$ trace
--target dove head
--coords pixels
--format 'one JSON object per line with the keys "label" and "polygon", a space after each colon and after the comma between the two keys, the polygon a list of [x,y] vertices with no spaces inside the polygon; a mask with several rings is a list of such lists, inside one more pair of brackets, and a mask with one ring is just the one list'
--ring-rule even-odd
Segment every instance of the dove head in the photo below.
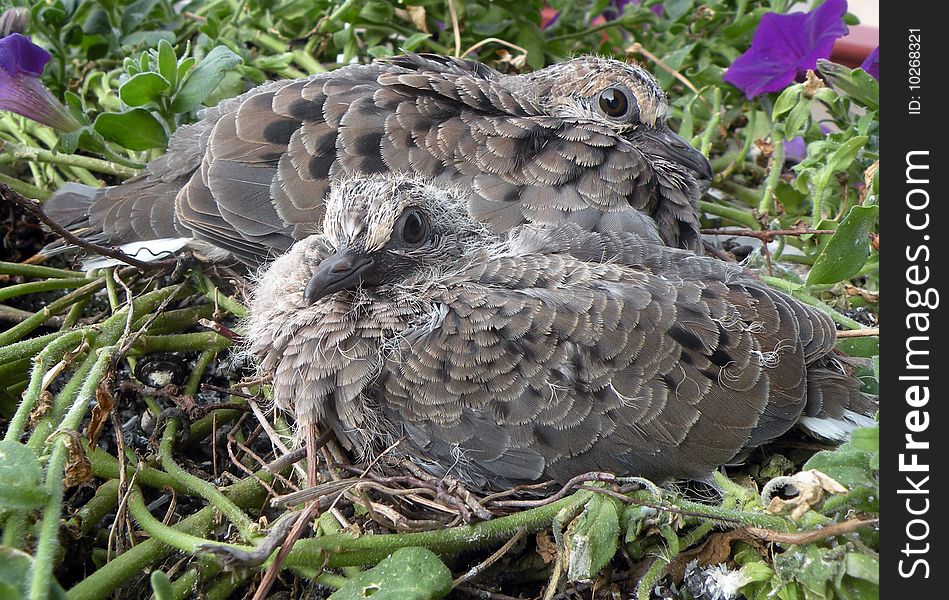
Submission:
{"label": "dove head", "polygon": [[562,62],[524,76],[525,80],[545,88],[538,97],[551,115],[565,118],[578,117],[600,122],[608,127],[621,131],[643,125],[654,127],[664,125],[668,110],[668,104],[665,93],[652,75],[638,65],[607,58],[585,56]]}
{"label": "dove head", "polygon": [[469,217],[464,199],[459,191],[434,186],[422,181],[401,176],[356,178],[333,186],[327,202],[322,239],[314,242],[327,248],[328,255],[312,265],[312,273],[304,288],[304,299],[309,305],[338,291],[380,287],[404,281],[421,272],[431,272],[450,264],[463,253],[466,245],[476,240],[483,227]]}
{"label": "dove head", "polygon": [[594,123],[614,131],[628,140],[648,157],[659,170],[676,169],[679,165],[689,170],[697,180],[710,181],[712,173],[707,159],[668,127],[666,120],[669,113],[669,105],[666,95],[657,81],[650,73],[638,65],[613,59],[590,56],[584,56],[559,63],[523,76],[520,85],[526,90],[531,90],[537,100],[551,116]]}

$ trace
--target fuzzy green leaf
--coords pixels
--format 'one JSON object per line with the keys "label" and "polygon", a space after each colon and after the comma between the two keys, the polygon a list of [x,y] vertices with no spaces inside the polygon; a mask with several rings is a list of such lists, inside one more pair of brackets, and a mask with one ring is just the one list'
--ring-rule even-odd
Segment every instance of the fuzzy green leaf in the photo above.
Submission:
{"label": "fuzzy green leaf", "polygon": [[342,587],[330,596],[330,600],[363,600],[370,596],[375,600],[436,600],[443,597],[451,590],[452,582],[451,572],[433,552],[425,548],[407,547],[396,551],[373,568],[354,576]]}
{"label": "fuzzy green leaf", "polygon": [[215,46],[196,67],[189,72],[172,102],[171,109],[178,113],[188,112],[199,107],[203,101],[218,85],[224,78],[227,72],[241,62],[240,57],[225,46]]}
{"label": "fuzzy green leaf", "polygon": [[119,91],[122,101],[129,106],[138,107],[157,101],[165,91],[171,87],[170,82],[156,72],[141,72],[129,79],[121,86]]}
{"label": "fuzzy green leaf", "polygon": [[162,124],[147,110],[140,108],[135,108],[121,113],[102,113],[96,119],[94,125],[95,131],[107,138],[130,150],[139,151],[155,148],[164,148],[167,143],[167,134]]}
{"label": "fuzzy green leaf", "polygon": [[879,210],[878,206],[854,206],[840,224],[817,258],[807,278],[807,284],[830,284],[845,280],[857,273],[865,263],[870,254],[868,235],[878,218]]}
{"label": "fuzzy green leaf", "polygon": [[38,459],[34,452],[25,446],[13,440],[2,440],[0,444],[0,483],[0,513],[11,511],[28,511],[43,505],[46,501],[47,495],[42,485],[43,477],[43,472]]}
{"label": "fuzzy green leaf", "polygon": [[586,504],[581,513],[567,528],[565,538],[568,580],[573,581],[588,580],[594,578],[612,559],[618,549],[620,529],[619,524],[619,507],[614,499],[601,494],[594,494]]}

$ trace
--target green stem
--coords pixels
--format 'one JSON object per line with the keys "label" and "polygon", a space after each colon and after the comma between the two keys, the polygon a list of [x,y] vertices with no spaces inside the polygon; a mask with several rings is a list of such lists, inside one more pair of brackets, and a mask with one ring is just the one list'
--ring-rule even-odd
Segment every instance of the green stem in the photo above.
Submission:
{"label": "green stem", "polygon": [[714,187],[723,191],[742,203],[750,207],[757,208],[760,200],[760,192],[743,186],[731,181],[718,181],[717,178],[712,182]]}
{"label": "green stem", "polygon": [[[101,600],[110,596],[114,590],[130,579],[139,576],[142,571],[154,565],[173,552],[175,548],[162,542],[154,529],[142,527],[153,537],[130,549],[99,569],[88,575],[67,593],[67,600]],[[267,491],[257,480],[273,481],[273,475],[264,469],[252,476],[244,479],[225,490],[225,495],[242,508],[258,507],[266,497]],[[167,528],[176,532],[194,535],[206,535],[214,521],[214,509],[209,506],[184,519],[174,526]],[[152,517],[148,524],[156,523],[162,528],[167,527]]]}
{"label": "green stem", "polygon": [[[49,597],[54,579],[53,572],[59,547],[59,534],[64,484],[64,471],[69,451],[62,435],[50,442],[53,446],[47,465],[47,476],[45,486],[48,498],[39,529],[31,580],[30,595],[31,600],[43,600]],[[100,353],[91,371],[84,381],[77,400],[72,406],[63,419],[59,429],[66,432],[77,431],[88,407],[87,398],[93,397],[96,387],[103,377],[109,365],[114,348],[105,348]]]}
{"label": "green stem", "polygon": [[141,171],[117,163],[80,155],[56,153],[45,149],[28,147],[5,141],[0,141],[0,151],[4,151],[23,161],[32,161],[84,168],[90,171],[104,173],[123,178],[132,178]]}
{"label": "green stem", "polygon": [[47,199],[52,195],[49,191],[30,184],[21,180],[0,172],[0,182],[6,185],[18,193],[26,197],[42,201]]}
{"label": "green stem", "polygon": [[[724,159],[720,162],[713,161],[713,171],[720,174],[716,177],[720,180],[727,180],[744,161],[753,143],[758,111],[752,108],[749,112],[747,124],[743,128],[743,133],[745,137],[741,150],[733,156],[724,156],[719,158]],[[749,163],[745,168],[758,166]]]}
{"label": "green stem", "polygon": [[40,352],[34,364],[28,388],[14,416],[10,422],[5,436],[5,440],[18,440],[22,435],[29,420],[29,415],[39,401],[43,379],[47,371],[68,351],[77,347],[85,335],[85,331],[75,331],[65,334],[54,334],[60,336]]}
{"label": "green stem", "polygon": [[[187,495],[192,495],[191,490],[173,476],[152,467],[126,465],[126,472],[129,477],[135,476],[136,483],[160,490],[166,488],[175,490],[178,494]],[[91,472],[94,476],[106,479],[117,479],[120,473],[119,462],[117,458],[106,451],[98,448],[90,448],[84,440],[83,445],[90,463]]]}
{"label": "green stem", "polygon": [[84,278],[86,275],[82,272],[66,270],[43,266],[18,263],[4,262],[0,261],[0,274],[23,277],[45,278]]}
{"label": "green stem", "polygon": [[173,334],[156,336],[142,336],[138,339],[129,355],[134,356],[151,353],[160,352],[219,350],[229,347],[232,343],[226,338],[214,332],[198,332],[194,333]]}
{"label": "green stem", "polygon": [[707,213],[722,217],[744,226],[750,229],[761,229],[760,225],[751,214],[746,211],[726,206],[705,201],[700,201],[699,204],[701,210]]}
{"label": "green stem", "polygon": [[59,278],[13,285],[2,288],[0,288],[0,302],[17,296],[44,292],[62,289],[70,289],[82,287],[86,282],[84,279],[74,278]]}
{"label": "green stem", "polygon": [[176,420],[172,419],[167,424],[163,433],[159,449],[160,460],[165,471],[175,477],[194,493],[202,497],[222,513],[238,530],[246,541],[251,541],[259,536],[258,526],[236,505],[232,502],[216,487],[208,482],[189,473],[175,462],[172,456],[172,448],[178,424]]}
{"label": "green stem", "polygon": [[226,310],[237,317],[243,317],[247,316],[248,312],[247,308],[234,298],[223,293],[203,274],[199,274],[197,278],[199,288],[203,294],[218,306]]}
{"label": "green stem", "polygon": [[4,364],[26,358],[32,357],[39,353],[51,343],[64,334],[61,332],[56,332],[45,335],[25,340],[0,348],[0,364]]}
{"label": "green stem", "polygon": [[425,547],[443,556],[452,556],[461,552],[495,545],[507,540],[522,528],[530,532],[535,532],[548,526],[561,510],[572,510],[589,499],[588,492],[580,492],[544,506],[476,524],[435,531],[401,534],[365,535],[355,538],[348,534],[340,534],[299,540],[285,562],[285,567],[323,565],[329,568],[375,564],[399,548],[410,546]]}
{"label": "green stem", "polygon": [[93,497],[79,508],[75,515],[66,522],[66,526],[78,529],[84,536],[97,529],[100,522],[107,514],[114,510],[118,503],[119,485],[118,479],[109,479],[100,486]]}
{"label": "green stem", "polygon": [[651,597],[651,593],[659,579],[661,578],[668,563],[663,557],[657,557],[650,566],[645,574],[641,578],[637,587],[637,600],[649,600]]}
{"label": "green stem", "polygon": [[204,351],[199,355],[184,387],[183,393],[188,396],[194,396],[197,392],[200,385],[201,379],[210,363],[216,358],[220,350],[212,347]]}
{"label": "green stem", "polygon": [[838,312],[817,298],[791,283],[779,278],[761,275],[761,279],[770,286],[789,294],[793,297],[822,311],[830,316],[832,320],[848,329],[861,329],[866,326]]}
{"label": "green stem", "polygon": [[0,334],[0,347],[10,344],[19,340],[24,336],[41,326],[51,317],[64,311],[73,304],[83,298],[90,296],[105,286],[104,280],[100,279],[83,286],[70,293],[65,295],[54,301],[35,314]]}
{"label": "green stem", "polygon": [[712,138],[718,127],[721,117],[721,112],[722,92],[720,87],[715,87],[713,91],[712,110],[711,117],[707,123],[701,137],[701,142],[700,149],[703,155],[708,157],[711,150],[712,142]]}
{"label": "green stem", "polygon": [[771,157],[769,163],[769,168],[763,192],[758,206],[759,212],[763,215],[771,215],[774,209],[774,197],[775,191],[784,167],[785,159],[785,148],[783,139],[775,139],[772,135],[773,143],[773,148]]}

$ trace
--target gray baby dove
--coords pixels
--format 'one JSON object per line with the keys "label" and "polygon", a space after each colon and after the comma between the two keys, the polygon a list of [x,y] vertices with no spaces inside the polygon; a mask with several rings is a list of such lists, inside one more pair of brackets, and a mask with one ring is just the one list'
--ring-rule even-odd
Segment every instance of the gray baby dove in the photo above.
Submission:
{"label": "gray baby dove", "polygon": [[707,159],[667,127],[668,103],[655,78],[638,66],[604,58],[581,57],[525,75],[504,75],[478,62],[432,55],[409,54],[364,65],[355,65],[303,79],[269,82],[203,112],[201,121],[176,131],[166,154],[152,161],[141,175],[115,187],[97,189],[69,183],[44,205],[50,217],[93,241],[115,245],[154,239],[150,252],[171,251],[189,244],[213,258],[232,256],[254,266],[284,252],[294,242],[318,231],[324,216],[324,199],[332,180],[345,175],[407,173],[471,189],[468,211],[498,232],[520,224],[573,222],[593,231],[627,231],[677,247],[701,250],[696,206],[712,175]]}
{"label": "gray baby dove", "polygon": [[496,488],[548,479],[563,481],[587,471],[606,471],[663,480],[673,478],[707,480],[711,472],[799,425],[825,438],[843,439],[855,425],[869,425],[875,406],[830,357],[836,337],[833,322],[824,314],[764,285],[737,266],[651,242],[632,232],[586,230],[574,223],[530,223],[498,235],[463,211],[469,190],[448,189],[409,177],[357,178],[334,185],[328,198],[323,233],[303,239],[270,265],[259,279],[246,324],[247,349],[272,376],[276,405],[294,413],[299,427],[328,426],[355,452],[369,455],[404,437],[395,450],[437,475],[450,474],[474,486]]}

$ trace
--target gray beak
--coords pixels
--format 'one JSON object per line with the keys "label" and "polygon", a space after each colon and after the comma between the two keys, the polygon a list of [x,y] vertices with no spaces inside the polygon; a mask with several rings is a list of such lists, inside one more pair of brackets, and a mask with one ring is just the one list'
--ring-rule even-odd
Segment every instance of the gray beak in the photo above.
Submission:
{"label": "gray beak", "polygon": [[374,266],[374,260],[368,257],[355,255],[344,251],[327,258],[323,261],[307,283],[304,293],[304,298],[308,305],[340,290],[355,289],[363,283],[363,273]]}
{"label": "gray beak", "polygon": [[644,152],[650,154],[661,157],[684,166],[693,173],[697,180],[712,181],[712,171],[710,163],[704,155],[693,147],[685,140],[666,126],[662,125],[658,128],[644,128],[639,132],[644,138]]}

